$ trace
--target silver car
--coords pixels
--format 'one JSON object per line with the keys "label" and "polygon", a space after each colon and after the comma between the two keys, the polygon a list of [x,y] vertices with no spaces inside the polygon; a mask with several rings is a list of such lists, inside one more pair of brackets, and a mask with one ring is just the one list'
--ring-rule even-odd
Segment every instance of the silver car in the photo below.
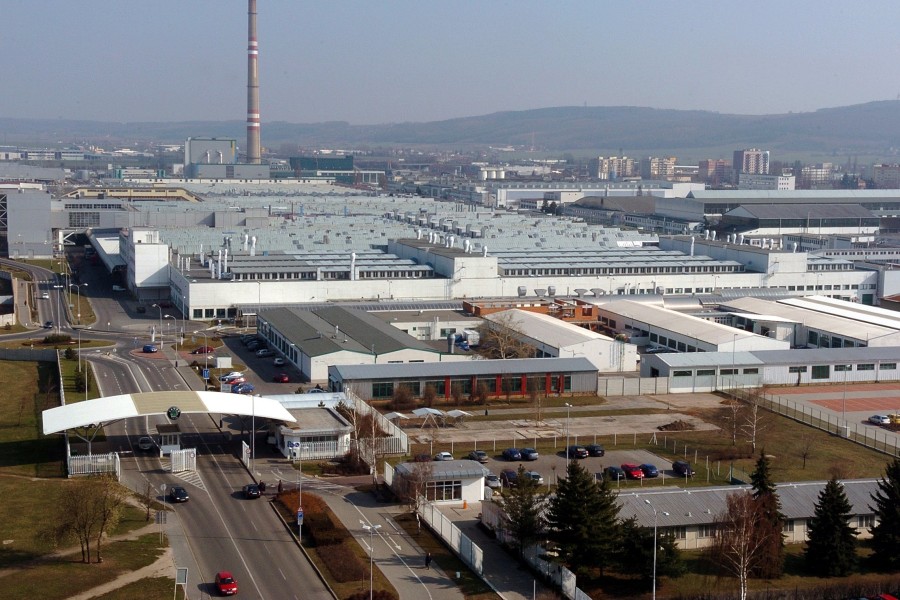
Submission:
{"label": "silver car", "polygon": [[485,475],[485,486],[492,489],[498,489],[502,487],[500,479],[496,474],[492,473]]}

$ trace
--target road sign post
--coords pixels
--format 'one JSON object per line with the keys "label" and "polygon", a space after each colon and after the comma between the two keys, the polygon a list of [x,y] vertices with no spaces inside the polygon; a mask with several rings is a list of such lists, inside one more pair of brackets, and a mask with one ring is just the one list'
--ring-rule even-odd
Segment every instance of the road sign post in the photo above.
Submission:
{"label": "road sign post", "polygon": [[302,544],[302,529],[303,519],[304,515],[302,507],[298,507],[297,514],[298,536]]}

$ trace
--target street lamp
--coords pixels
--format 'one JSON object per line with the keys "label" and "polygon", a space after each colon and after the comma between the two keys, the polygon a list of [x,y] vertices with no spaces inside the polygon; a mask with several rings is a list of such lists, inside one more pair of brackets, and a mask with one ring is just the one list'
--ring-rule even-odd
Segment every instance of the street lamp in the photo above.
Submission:
{"label": "street lamp", "polygon": [[77,319],[79,326],[80,324],[81,315],[80,308],[81,308],[80,303],[80,287],[84,286],[88,286],[88,283],[82,283],[78,284],[70,283],[68,287],[76,287],[77,293]]}
{"label": "street lamp", "polygon": [[61,334],[60,333],[60,322],[62,319],[62,314],[60,308],[60,297],[62,292],[58,291],[65,287],[61,285],[54,285],[53,288],[57,290],[56,297],[57,310],[56,317],[56,321],[57,335]]}
{"label": "street lamp", "polygon": [[88,330],[93,327],[87,327],[85,328],[80,328],[78,331],[78,367],[80,372],[82,368],[81,349],[81,334],[83,330]]}
{"label": "street lamp", "polygon": [[162,344],[162,307],[158,304],[152,304],[152,307],[154,307],[158,308],[159,312],[159,327],[158,331],[160,336],[159,344],[161,348]]}
{"label": "street lamp", "polygon": [[[177,367],[178,345],[178,341],[177,336],[173,335],[174,342],[175,346],[176,358],[176,365]],[[171,315],[167,314],[162,316],[165,319],[171,319],[175,322],[175,326],[177,330],[177,318]]]}
{"label": "street lamp", "polygon": [[370,546],[369,550],[370,556],[370,600],[373,598],[373,562],[374,550],[373,539],[375,531],[381,528],[381,525],[375,525],[367,524],[360,519],[360,523],[363,529],[369,531],[370,535]]}
{"label": "street lamp", "polygon": [[[652,600],[656,600],[656,581],[657,551],[658,539],[657,535],[658,519],[658,510],[653,506],[649,500],[645,499],[645,503],[650,506],[653,511],[654,515],[653,548],[653,572],[652,579]],[[668,512],[663,511],[664,516],[669,516]]]}
{"label": "street lamp", "polygon": [[570,420],[570,412],[572,405],[568,403],[564,404],[567,408],[566,434],[566,454],[567,458],[571,459],[569,450]]}
{"label": "street lamp", "polygon": [[[204,341],[204,350],[205,368],[208,373],[208,358],[209,354],[205,351],[208,347],[206,331],[198,330],[194,331],[194,335],[199,334],[203,335]],[[206,385],[205,388],[206,390]]]}

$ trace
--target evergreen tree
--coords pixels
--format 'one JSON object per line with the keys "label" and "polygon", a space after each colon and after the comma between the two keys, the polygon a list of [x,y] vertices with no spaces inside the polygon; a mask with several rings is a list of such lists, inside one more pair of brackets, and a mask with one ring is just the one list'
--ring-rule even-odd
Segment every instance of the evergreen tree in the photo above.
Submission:
{"label": "evergreen tree", "polygon": [[885,475],[878,483],[878,490],[871,496],[875,503],[875,507],[871,507],[875,515],[877,523],[872,530],[873,561],[881,567],[893,570],[900,568],[900,459],[896,458],[886,468]]}
{"label": "evergreen tree", "polygon": [[[635,518],[625,520],[621,524],[621,544],[618,559],[619,568],[622,572],[635,573],[648,580],[653,577],[653,556],[654,532],[652,527],[642,527],[638,526]],[[657,530],[658,538],[657,542],[656,571],[657,577],[678,577],[686,573],[686,567],[675,539],[673,532]]]}
{"label": "evergreen tree", "polygon": [[562,559],[569,568],[577,573],[593,567],[603,570],[612,564],[621,539],[618,518],[619,507],[614,493],[605,479],[600,482],[575,460],[568,463],[566,478],[559,481],[556,495],[550,500],[547,515],[547,522],[551,538],[558,546]]}
{"label": "evergreen tree", "polygon": [[850,526],[852,507],[841,485],[834,476],[819,495],[813,516],[808,523],[808,541],[805,553],[806,562],[811,571],[820,576],[845,576],[853,570],[856,562],[856,529]]}
{"label": "evergreen tree", "polygon": [[760,530],[755,534],[766,540],[766,549],[759,554],[751,570],[752,576],[760,578],[778,578],[783,574],[784,562],[784,537],[782,533],[784,519],[781,510],[781,506],[774,481],[772,479],[770,461],[763,448],[751,477],[754,502],[760,505],[763,517],[758,526]]}
{"label": "evergreen tree", "polygon": [[520,554],[530,545],[539,539],[545,527],[545,521],[542,511],[546,496],[539,492],[540,486],[536,480],[525,476],[526,469],[521,464],[518,469],[517,484],[509,489],[498,502],[506,514],[510,531],[516,540],[518,550]]}

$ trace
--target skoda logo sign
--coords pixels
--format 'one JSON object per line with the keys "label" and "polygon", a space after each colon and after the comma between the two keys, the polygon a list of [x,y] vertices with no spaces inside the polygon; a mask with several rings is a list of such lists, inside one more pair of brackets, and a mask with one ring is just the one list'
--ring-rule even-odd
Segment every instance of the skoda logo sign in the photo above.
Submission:
{"label": "skoda logo sign", "polygon": [[166,413],[167,417],[171,420],[177,420],[181,413],[181,409],[176,406],[173,406],[168,409]]}

